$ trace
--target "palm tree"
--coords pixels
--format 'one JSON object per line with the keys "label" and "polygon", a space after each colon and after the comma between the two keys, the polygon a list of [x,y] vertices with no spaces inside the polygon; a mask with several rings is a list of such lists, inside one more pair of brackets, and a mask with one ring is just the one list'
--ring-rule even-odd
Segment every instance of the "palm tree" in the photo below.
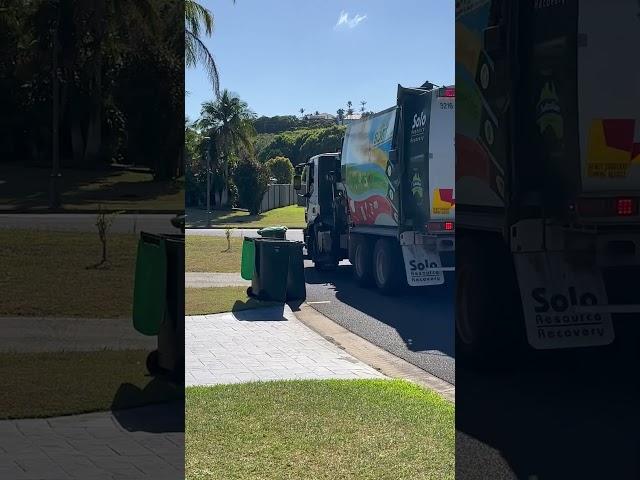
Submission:
{"label": "palm tree", "polygon": [[[215,163],[221,161],[224,189],[228,186],[230,162],[233,154],[244,152],[253,153],[253,140],[255,133],[252,121],[255,116],[246,103],[237,96],[224,89],[217,100],[202,103],[201,117],[197,124],[212,138],[215,153],[212,157]],[[222,192],[220,192],[220,200],[222,200]]]}
{"label": "palm tree", "polygon": [[344,118],[345,110],[341,108],[337,110],[337,114],[339,123],[342,125],[344,121]]}
{"label": "palm tree", "polygon": [[300,108],[299,112],[300,112],[301,116],[302,118],[305,110],[304,108]]}
{"label": "palm tree", "polygon": [[203,33],[210,37],[214,28],[214,18],[212,13],[194,0],[185,0],[184,10],[185,16],[185,62],[187,67],[195,67],[199,62],[203,65],[207,72],[212,83],[214,92],[217,98],[219,95],[219,76],[217,67],[213,56],[200,37]]}
{"label": "palm tree", "polygon": [[361,112],[364,113],[365,111],[365,105],[368,103],[364,100],[363,100],[360,102],[361,106]]}
{"label": "palm tree", "polygon": [[353,115],[352,102],[349,100],[347,103],[348,108],[347,111],[347,115]]}

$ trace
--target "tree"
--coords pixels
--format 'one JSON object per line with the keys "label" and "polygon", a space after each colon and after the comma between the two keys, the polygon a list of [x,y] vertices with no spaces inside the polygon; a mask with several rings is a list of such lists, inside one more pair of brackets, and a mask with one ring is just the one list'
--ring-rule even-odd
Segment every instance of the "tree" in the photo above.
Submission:
{"label": "tree", "polygon": [[232,157],[245,153],[253,154],[253,139],[256,134],[252,123],[256,115],[248,107],[247,103],[241,100],[237,95],[231,94],[228,90],[224,90],[219,98],[214,101],[209,101],[202,104],[201,117],[197,125],[209,134],[215,149],[211,158],[213,164],[221,164],[222,168],[224,186],[228,189],[230,176],[229,175]]}
{"label": "tree", "polygon": [[364,113],[365,111],[365,105],[368,103],[364,100],[363,100],[360,102],[361,106],[361,112]]}
{"label": "tree", "polygon": [[345,110],[341,108],[337,110],[337,112],[338,120],[340,125],[343,125],[344,121]]}
{"label": "tree", "polygon": [[305,110],[304,108],[300,108],[299,113],[300,111],[301,117],[302,119],[303,117],[303,115]]}
{"label": "tree", "polygon": [[353,105],[351,101],[349,100],[347,103],[348,108],[347,111],[347,115],[353,115],[353,110],[352,105]]}
{"label": "tree", "polygon": [[268,160],[265,165],[266,165],[270,172],[271,176],[276,178],[277,183],[282,184],[288,184],[292,182],[294,172],[294,168],[289,158],[282,156],[278,156]]}
{"label": "tree", "polygon": [[265,192],[267,191],[269,178],[269,171],[267,167],[245,153],[241,157],[234,170],[233,178],[238,190],[238,197],[240,206],[247,208],[252,215],[257,215],[260,211],[260,206]]}
{"label": "tree", "polygon": [[213,56],[204,43],[201,38],[203,33],[210,37],[214,28],[214,18],[211,12],[200,4],[193,0],[185,0],[184,4],[185,26],[185,63],[187,67],[194,67],[199,63],[203,65],[209,76],[216,97],[219,96],[219,76],[217,67]]}

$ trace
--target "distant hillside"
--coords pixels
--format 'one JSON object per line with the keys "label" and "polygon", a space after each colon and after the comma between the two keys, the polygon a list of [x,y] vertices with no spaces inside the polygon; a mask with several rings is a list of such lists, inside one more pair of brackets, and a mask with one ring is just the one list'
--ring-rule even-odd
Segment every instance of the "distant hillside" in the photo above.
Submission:
{"label": "distant hillside", "polygon": [[259,161],[263,162],[277,156],[284,156],[290,159],[295,166],[313,156],[321,153],[334,152],[341,149],[345,126],[334,125],[326,128],[310,128],[286,131],[276,134],[259,134],[255,145]]}
{"label": "distant hillside", "polygon": [[262,116],[254,120],[253,123],[256,132],[260,134],[265,133],[279,133],[306,128],[314,128],[327,127],[336,125],[336,120],[332,119],[312,118],[305,118],[301,119],[291,114],[286,116],[276,116],[270,117]]}

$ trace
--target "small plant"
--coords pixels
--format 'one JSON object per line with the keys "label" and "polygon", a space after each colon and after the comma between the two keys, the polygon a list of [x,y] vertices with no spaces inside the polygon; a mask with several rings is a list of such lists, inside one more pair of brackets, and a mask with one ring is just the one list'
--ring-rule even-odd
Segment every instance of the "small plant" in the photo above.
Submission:
{"label": "small plant", "polygon": [[225,231],[225,237],[227,241],[227,248],[225,251],[225,252],[229,252],[231,249],[231,243],[230,239],[231,235],[231,228],[227,227]]}
{"label": "small plant", "polygon": [[101,205],[99,206],[97,217],[95,224],[98,230],[99,237],[102,247],[102,257],[99,263],[87,268],[105,268],[108,266],[107,243],[107,237],[109,230],[118,214],[123,212],[113,212],[109,213],[104,211]]}

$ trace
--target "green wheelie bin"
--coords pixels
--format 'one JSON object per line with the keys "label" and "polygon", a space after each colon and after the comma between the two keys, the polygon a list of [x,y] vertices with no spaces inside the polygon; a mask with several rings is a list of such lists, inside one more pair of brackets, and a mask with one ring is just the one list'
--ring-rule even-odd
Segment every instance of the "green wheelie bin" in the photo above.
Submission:
{"label": "green wheelie bin", "polygon": [[134,284],[133,323],[135,329],[145,335],[158,337],[158,349],[150,353],[147,359],[147,368],[151,374],[168,373],[176,380],[183,381],[184,375],[184,235],[141,233],[139,241]]}
{"label": "green wheelie bin", "polygon": [[287,279],[289,260],[289,253],[288,242],[283,240],[255,238],[254,243],[255,247],[254,268],[251,281],[252,285],[247,291],[249,295],[265,301],[270,301],[285,302],[287,290]]}
{"label": "green wheelie bin", "polygon": [[306,287],[304,273],[304,267],[303,242],[295,241],[288,241],[289,247],[289,262],[287,278],[287,301],[304,301],[306,298]]}
{"label": "green wheelie bin", "polygon": [[306,296],[306,287],[304,278],[303,243],[301,242],[273,239],[265,239],[257,238],[252,241],[255,251],[252,278],[252,285],[248,290],[248,294],[262,300],[283,302],[297,300],[304,300]]}
{"label": "green wheelie bin", "polygon": [[287,226],[272,226],[270,227],[266,227],[261,229],[257,231],[258,235],[263,238],[271,238],[285,240],[286,236]]}
{"label": "green wheelie bin", "polygon": [[252,280],[255,260],[255,247],[254,238],[249,237],[245,237],[243,241],[241,261],[241,277],[245,280]]}

